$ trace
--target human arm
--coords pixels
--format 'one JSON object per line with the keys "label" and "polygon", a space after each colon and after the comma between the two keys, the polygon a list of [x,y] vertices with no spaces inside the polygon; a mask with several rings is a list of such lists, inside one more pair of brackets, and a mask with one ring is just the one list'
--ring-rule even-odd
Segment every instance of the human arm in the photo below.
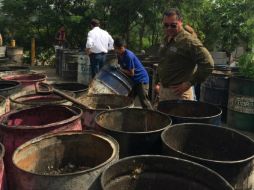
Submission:
{"label": "human arm", "polygon": [[191,45],[190,49],[192,50],[191,55],[191,59],[196,63],[197,67],[195,72],[193,75],[193,76],[189,82],[193,85],[197,83],[201,83],[204,81],[205,81],[209,74],[211,74],[213,70],[214,62],[212,57],[208,50],[204,47],[202,43],[196,38],[194,41],[192,41],[190,45]]}
{"label": "human arm", "polygon": [[3,44],[3,41],[1,33],[0,34],[0,46],[4,45]]}
{"label": "human arm", "polygon": [[191,83],[187,81],[188,82],[183,82],[177,85],[173,85],[169,87],[173,90],[174,94],[179,95],[180,95],[187,91],[192,85]]}
{"label": "human arm", "polygon": [[112,45],[114,45],[114,41],[111,35],[109,34],[108,33],[109,42],[108,46],[108,50],[114,50],[114,46]]}
{"label": "human arm", "polygon": [[[127,75],[131,77],[134,76],[135,72],[134,67],[134,63],[132,59],[128,56],[126,56],[124,60],[119,58],[118,61],[118,62],[120,66],[120,71],[121,71]],[[123,61],[124,63],[124,64],[122,63]],[[124,67],[122,66],[125,65]]]}
{"label": "human arm", "polygon": [[120,68],[121,71],[127,75],[132,77],[133,75],[134,77],[134,69],[126,69]]}
{"label": "human arm", "polygon": [[94,43],[92,34],[93,33],[89,32],[87,38],[86,46],[85,53],[88,55],[92,52],[90,51],[92,46],[93,46]]}

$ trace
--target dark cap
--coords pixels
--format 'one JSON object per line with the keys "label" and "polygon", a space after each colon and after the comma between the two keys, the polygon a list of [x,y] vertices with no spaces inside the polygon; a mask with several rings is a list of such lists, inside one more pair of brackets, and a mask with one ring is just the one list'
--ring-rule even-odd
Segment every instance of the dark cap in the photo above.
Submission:
{"label": "dark cap", "polygon": [[91,21],[91,25],[94,26],[99,26],[100,25],[100,21],[97,19],[92,19]]}

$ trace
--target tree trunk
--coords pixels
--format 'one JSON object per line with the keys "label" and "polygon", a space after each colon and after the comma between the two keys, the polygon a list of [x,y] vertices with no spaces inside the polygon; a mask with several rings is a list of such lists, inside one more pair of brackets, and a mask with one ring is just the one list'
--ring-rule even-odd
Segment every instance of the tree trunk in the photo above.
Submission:
{"label": "tree trunk", "polygon": [[143,38],[145,31],[145,29],[146,23],[145,18],[141,24],[139,32],[139,50],[142,50],[143,46]]}

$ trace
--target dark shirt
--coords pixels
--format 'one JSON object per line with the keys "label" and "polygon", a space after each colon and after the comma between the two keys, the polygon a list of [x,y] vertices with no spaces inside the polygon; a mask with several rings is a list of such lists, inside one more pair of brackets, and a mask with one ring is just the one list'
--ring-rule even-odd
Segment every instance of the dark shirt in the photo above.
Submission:
{"label": "dark shirt", "polygon": [[148,84],[149,82],[149,78],[148,74],[146,70],[143,66],[142,64],[132,51],[125,49],[123,56],[119,57],[118,56],[118,60],[120,64],[123,69],[130,70],[134,69],[134,76],[131,77],[135,84],[139,83]]}
{"label": "dark shirt", "polygon": [[160,56],[162,60],[161,61],[158,67],[158,70],[160,81],[165,88],[171,85],[174,85],[189,81],[193,84],[200,83],[205,80],[208,75],[212,72],[214,63],[212,58],[209,52],[203,45],[198,38],[195,37],[183,29],[175,37],[170,40],[170,42],[165,41],[160,50]]}

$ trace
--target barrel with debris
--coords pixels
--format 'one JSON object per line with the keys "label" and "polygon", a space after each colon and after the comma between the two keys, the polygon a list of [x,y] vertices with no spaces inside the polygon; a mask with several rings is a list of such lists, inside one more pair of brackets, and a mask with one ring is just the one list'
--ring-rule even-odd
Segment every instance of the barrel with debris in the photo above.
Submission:
{"label": "barrel with debris", "polygon": [[221,175],[237,190],[246,190],[253,189],[254,185],[254,141],[246,136],[236,131],[229,128],[220,127],[212,125],[197,123],[185,123],[174,125],[166,129],[161,135],[164,147],[163,149],[165,154],[193,161],[199,163],[212,169]]}
{"label": "barrel with debris", "polygon": [[98,130],[99,130],[108,134],[115,138],[119,142],[120,148],[120,157],[122,158],[127,156],[145,154],[161,154],[161,140],[160,135],[163,130],[172,123],[171,119],[167,115],[160,112],[155,111],[136,108],[122,108],[124,109],[119,109],[107,111],[102,112],[96,116],[95,121],[98,126]]}
{"label": "barrel with debris", "polygon": [[50,134],[39,137],[29,141],[17,148],[13,155],[13,162],[16,167],[14,176],[16,189],[23,190],[84,190],[98,190],[100,185],[99,180],[100,175],[103,170],[113,163],[118,160],[119,145],[112,137],[102,134],[87,132],[79,133],[81,132],[63,132],[56,134]]}
{"label": "barrel with debris", "polygon": [[96,124],[94,120],[95,116],[100,113],[107,110],[116,109],[122,108],[133,107],[133,100],[130,98],[126,96],[111,94],[92,94],[94,95],[89,95],[82,97],[78,97],[78,101],[85,105],[87,108],[82,107],[83,113],[82,117],[83,121],[83,129],[91,129],[96,130]]}
{"label": "barrel with debris", "polygon": [[9,80],[16,81],[20,82],[22,86],[23,87],[30,90],[34,90],[36,85],[38,82],[42,82],[46,80],[47,76],[43,74],[35,73],[27,73],[23,74],[17,73],[19,74],[11,75],[7,74],[1,77],[1,79],[9,81]]}
{"label": "barrel with debris", "polygon": [[[32,90],[30,91],[26,90],[22,90],[9,96],[10,104],[10,110],[14,110],[23,109],[40,106],[45,105],[72,105],[72,102],[68,101],[62,97],[57,95],[53,93],[45,94],[39,94]],[[75,94],[71,92],[64,92],[68,95],[72,97],[75,97]]]}
{"label": "barrel with debris", "polygon": [[12,161],[12,155],[15,149],[22,144],[31,139],[37,137],[46,133],[53,132],[55,133],[63,131],[81,131],[82,127],[80,118],[82,114],[82,110],[75,107],[70,106],[54,105],[46,105],[17,111],[8,112],[0,117],[0,135],[2,142],[6,149],[6,153],[4,158],[7,174],[8,189],[13,189],[13,184],[12,177],[15,172],[14,167]]}
{"label": "barrel with debris", "polygon": [[233,190],[232,186],[223,178],[217,173],[213,171],[208,168],[193,162],[177,158],[154,155],[144,155],[138,156],[128,157],[120,160],[105,170],[102,175],[101,179],[102,189],[107,190],[167,190]]}

